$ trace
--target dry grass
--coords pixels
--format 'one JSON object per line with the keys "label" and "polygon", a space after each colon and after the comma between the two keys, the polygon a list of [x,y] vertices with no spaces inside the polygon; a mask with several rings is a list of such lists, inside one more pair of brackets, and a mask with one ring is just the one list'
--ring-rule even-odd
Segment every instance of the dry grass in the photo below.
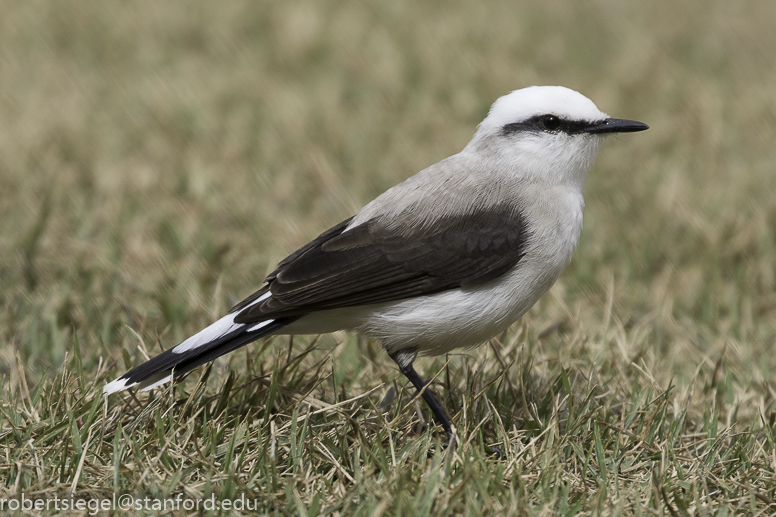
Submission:
{"label": "dry grass", "polygon": [[[776,66],[776,8],[771,3],[555,1],[520,6],[509,2],[399,2],[168,3],[18,2],[0,6],[0,497],[107,497],[116,494],[229,498],[243,493],[261,501],[262,513],[349,515],[509,514],[526,515],[767,515],[776,513],[775,389],[776,285]],[[584,92],[609,114],[646,121],[652,130],[606,143],[588,181],[585,230],[573,263],[549,295],[507,333],[472,351],[417,363],[454,416],[461,444],[434,454],[441,431],[419,423],[427,416],[380,347],[347,334],[259,342],[195,373],[169,391],[102,398],[101,386],[117,374],[204,326],[256,286],[283,254],[350,214],[385,188],[463,147],[496,96],[529,84],[563,84]],[[501,461],[488,454],[484,445],[496,442],[506,454]]]}

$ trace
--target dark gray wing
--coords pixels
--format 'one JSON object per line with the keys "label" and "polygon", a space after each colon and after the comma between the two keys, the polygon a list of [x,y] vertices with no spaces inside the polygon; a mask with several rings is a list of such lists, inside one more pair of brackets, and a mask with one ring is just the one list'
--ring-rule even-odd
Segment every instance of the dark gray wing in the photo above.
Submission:
{"label": "dark gray wing", "polygon": [[[460,287],[472,286],[498,277],[516,265],[524,254],[529,233],[525,219],[518,211],[506,206],[499,206],[462,216],[451,216],[435,220],[433,224],[420,228],[394,228],[378,217],[345,232],[349,220],[343,221],[284,259],[266,279],[267,285],[236,306],[233,311],[243,310],[234,320],[238,323],[250,323],[273,318],[297,316],[320,310],[391,301],[435,293]],[[247,307],[269,290],[272,295],[266,301]]]}

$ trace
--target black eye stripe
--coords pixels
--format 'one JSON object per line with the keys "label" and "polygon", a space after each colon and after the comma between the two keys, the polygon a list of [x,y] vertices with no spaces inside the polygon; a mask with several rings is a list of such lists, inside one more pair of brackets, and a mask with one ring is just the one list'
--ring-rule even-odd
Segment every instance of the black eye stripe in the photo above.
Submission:
{"label": "black eye stripe", "polygon": [[552,114],[545,114],[532,117],[522,122],[511,123],[503,126],[501,134],[508,135],[523,131],[542,132],[576,134],[585,132],[586,129],[596,124],[598,122],[593,122],[573,120],[567,120]]}

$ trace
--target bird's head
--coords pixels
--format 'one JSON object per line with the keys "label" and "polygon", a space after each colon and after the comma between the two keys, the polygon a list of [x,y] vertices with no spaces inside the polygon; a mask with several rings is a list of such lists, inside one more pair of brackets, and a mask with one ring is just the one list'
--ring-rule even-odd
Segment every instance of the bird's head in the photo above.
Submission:
{"label": "bird's head", "polygon": [[610,118],[607,114],[599,110],[591,100],[576,91],[560,86],[533,86],[514,91],[496,100],[465,151],[478,153],[488,161],[495,160],[498,166],[531,180],[559,184],[574,183],[582,187],[588,170],[604,137],[613,133],[642,131],[648,129],[648,125],[635,121]]}

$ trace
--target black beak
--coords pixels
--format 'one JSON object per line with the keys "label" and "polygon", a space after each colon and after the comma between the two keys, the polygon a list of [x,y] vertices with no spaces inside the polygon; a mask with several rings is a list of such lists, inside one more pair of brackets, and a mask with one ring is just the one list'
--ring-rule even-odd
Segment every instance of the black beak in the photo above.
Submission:
{"label": "black beak", "polygon": [[584,132],[593,134],[614,133],[634,132],[643,131],[649,129],[649,126],[643,123],[635,121],[622,119],[609,118],[599,123],[595,123],[584,130]]}

